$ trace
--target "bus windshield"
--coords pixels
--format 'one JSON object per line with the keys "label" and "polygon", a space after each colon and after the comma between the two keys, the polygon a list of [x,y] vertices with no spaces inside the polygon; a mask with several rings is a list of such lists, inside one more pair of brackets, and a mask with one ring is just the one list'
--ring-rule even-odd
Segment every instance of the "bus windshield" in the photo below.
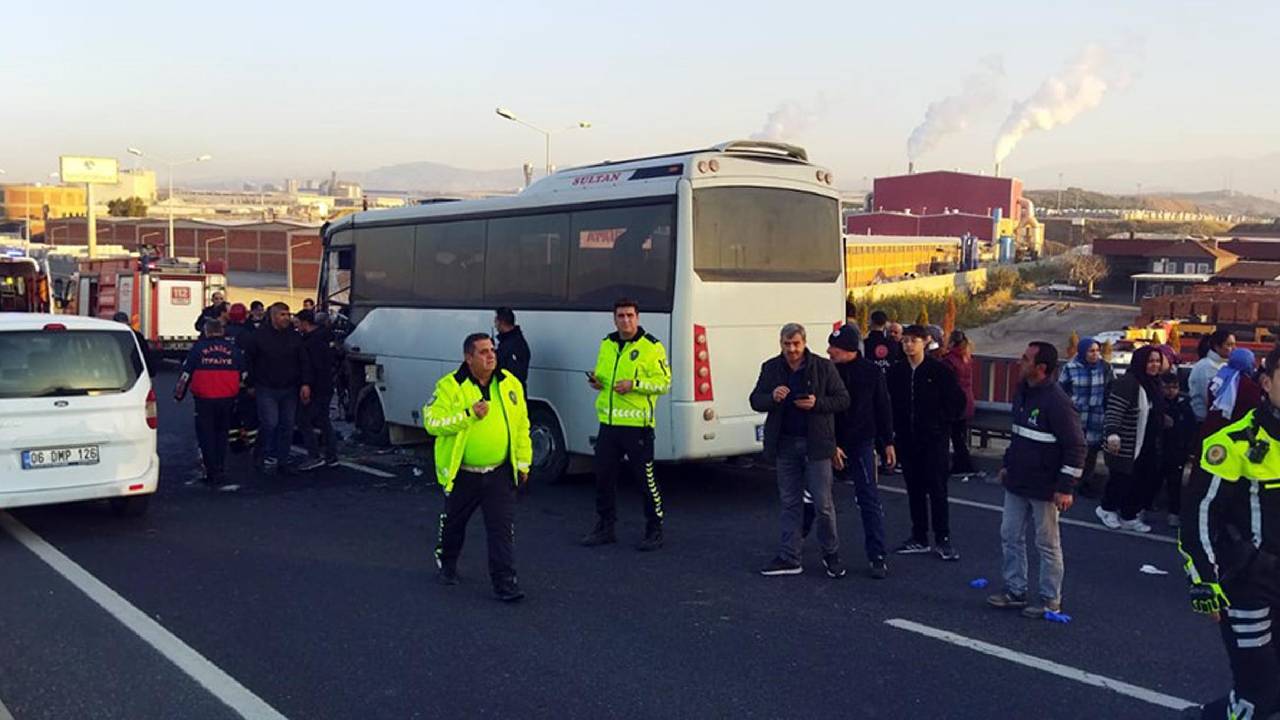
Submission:
{"label": "bus windshield", "polygon": [[702,280],[712,282],[832,282],[841,273],[841,241],[838,200],[800,191],[754,187],[716,187],[698,189],[693,192],[694,269]]}

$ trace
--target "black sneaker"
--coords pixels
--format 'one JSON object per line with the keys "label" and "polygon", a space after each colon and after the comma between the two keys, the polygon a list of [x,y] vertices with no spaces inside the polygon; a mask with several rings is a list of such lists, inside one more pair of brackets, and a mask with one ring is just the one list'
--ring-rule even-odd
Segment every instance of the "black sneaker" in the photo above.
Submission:
{"label": "black sneaker", "polygon": [[494,595],[501,601],[510,603],[519,601],[525,597],[525,593],[520,589],[516,581],[513,577],[512,579],[496,583],[494,587]]}
{"label": "black sneaker", "polygon": [[592,531],[580,539],[579,544],[586,547],[593,547],[608,544],[612,544],[617,542],[616,535],[613,526],[598,523]]}
{"label": "black sneaker", "polygon": [[327,461],[317,458],[305,462],[298,467],[298,470],[304,472],[310,472],[327,466]]}
{"label": "black sneaker", "polygon": [[845,567],[841,563],[837,553],[831,553],[823,556],[822,560],[826,573],[829,578],[836,579],[844,577],[846,573]]}
{"label": "black sneaker", "polygon": [[932,547],[926,543],[922,543],[912,539],[908,539],[894,551],[895,554],[902,555],[927,554],[933,551]]}
{"label": "black sneaker", "polygon": [[460,577],[457,572],[456,566],[449,564],[441,564],[438,560],[439,567],[437,575],[438,583],[449,586],[458,585],[460,581]]}
{"label": "black sneaker", "polygon": [[794,563],[786,560],[780,557],[776,557],[760,571],[760,575],[767,576],[795,575],[803,573],[803,567],[798,563]]}
{"label": "black sneaker", "polygon": [[887,565],[884,559],[870,560],[869,567],[869,575],[874,579],[885,579],[888,575],[888,570]]}
{"label": "black sneaker", "polygon": [[637,551],[646,552],[655,551],[663,547],[663,532],[661,527],[648,529],[645,536],[635,547]]}
{"label": "black sneaker", "polygon": [[995,595],[992,595],[987,598],[987,604],[995,608],[1002,609],[1022,609],[1027,607],[1028,603],[1025,594],[1016,594],[1006,591]]}
{"label": "black sneaker", "polygon": [[949,539],[939,541],[936,550],[939,557],[945,561],[958,561],[960,558],[960,554],[953,546]]}

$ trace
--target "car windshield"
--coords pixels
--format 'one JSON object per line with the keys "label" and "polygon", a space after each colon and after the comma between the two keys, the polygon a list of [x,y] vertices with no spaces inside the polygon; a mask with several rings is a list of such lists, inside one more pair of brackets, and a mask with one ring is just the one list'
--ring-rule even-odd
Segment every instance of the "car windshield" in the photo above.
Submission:
{"label": "car windshield", "polygon": [[144,369],[133,334],[125,328],[121,331],[32,331],[0,332],[0,398],[32,398],[124,392],[132,388]]}

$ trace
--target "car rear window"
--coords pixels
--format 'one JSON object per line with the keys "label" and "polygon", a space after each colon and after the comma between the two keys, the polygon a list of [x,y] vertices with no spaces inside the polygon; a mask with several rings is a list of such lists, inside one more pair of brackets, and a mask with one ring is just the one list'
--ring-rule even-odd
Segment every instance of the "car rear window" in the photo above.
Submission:
{"label": "car rear window", "polygon": [[145,369],[133,334],[127,329],[121,332],[88,330],[0,332],[0,398],[24,398],[98,394],[129,391]]}

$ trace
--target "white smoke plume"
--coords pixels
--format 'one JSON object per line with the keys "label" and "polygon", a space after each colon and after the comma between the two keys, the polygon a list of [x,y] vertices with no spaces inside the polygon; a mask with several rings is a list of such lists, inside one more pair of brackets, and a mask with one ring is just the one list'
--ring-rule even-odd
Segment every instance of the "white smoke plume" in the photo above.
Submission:
{"label": "white smoke plume", "polygon": [[996,101],[1000,97],[1005,75],[1002,59],[998,56],[988,56],[981,60],[979,70],[965,78],[960,93],[934,102],[928,106],[924,120],[912,132],[907,142],[907,158],[913,162],[937,146],[945,137],[966,130],[971,117]]}
{"label": "white smoke plume", "polygon": [[818,118],[827,111],[827,102],[825,96],[819,94],[812,103],[804,104],[794,101],[784,101],[767,116],[766,121],[761,130],[751,135],[750,139],[781,141],[793,140],[807,132]]}
{"label": "white smoke plume", "polygon": [[995,161],[1000,163],[1009,155],[1024,136],[1033,131],[1051,129],[1070,122],[1082,113],[1098,106],[1109,89],[1124,82],[1126,74],[1115,66],[1113,55],[1100,46],[1090,45],[1058,73],[1046,79],[1032,96],[1015,104],[1001,128],[995,144]]}

